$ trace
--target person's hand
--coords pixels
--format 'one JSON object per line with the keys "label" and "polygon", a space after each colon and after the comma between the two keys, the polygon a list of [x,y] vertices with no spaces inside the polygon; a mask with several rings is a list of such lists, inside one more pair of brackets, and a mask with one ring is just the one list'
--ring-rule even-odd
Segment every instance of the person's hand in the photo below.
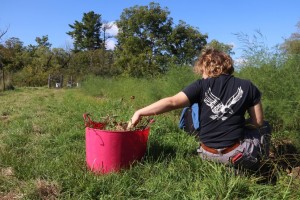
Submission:
{"label": "person's hand", "polygon": [[246,119],[245,124],[245,128],[250,129],[256,129],[257,127],[253,124],[251,119],[249,118],[250,119]]}
{"label": "person's hand", "polygon": [[250,124],[245,124],[245,128],[250,129],[256,129],[258,128],[254,125],[249,123]]}
{"label": "person's hand", "polygon": [[136,111],[128,123],[127,130],[128,130],[135,127],[139,122],[142,116],[137,112],[139,111]]}

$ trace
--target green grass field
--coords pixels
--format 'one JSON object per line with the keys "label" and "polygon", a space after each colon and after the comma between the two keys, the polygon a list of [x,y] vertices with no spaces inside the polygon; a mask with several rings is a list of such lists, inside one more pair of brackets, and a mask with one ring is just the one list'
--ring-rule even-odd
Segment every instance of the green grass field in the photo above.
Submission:
{"label": "green grass field", "polygon": [[[231,169],[214,163],[203,161],[197,156],[196,151],[198,144],[194,138],[188,135],[178,128],[180,110],[154,117],[156,121],[151,127],[147,150],[143,159],[122,172],[103,175],[96,175],[86,170],[85,157],[85,132],[82,113],[91,113],[95,119],[108,115],[118,115],[118,119],[122,121],[129,119],[136,108],[149,103],[165,95],[170,95],[164,91],[174,92],[165,84],[160,92],[152,81],[138,82],[132,80],[127,82],[100,82],[89,83],[89,87],[72,89],[18,88],[13,91],[0,92],[0,199],[134,199],[300,199],[300,179],[289,175],[280,167],[279,163],[273,163],[273,174],[277,176],[276,183],[271,184],[266,177],[255,175],[235,175]],[[135,96],[134,101],[129,97]],[[176,88],[181,89],[180,84]],[[166,82],[162,81],[160,85]]]}

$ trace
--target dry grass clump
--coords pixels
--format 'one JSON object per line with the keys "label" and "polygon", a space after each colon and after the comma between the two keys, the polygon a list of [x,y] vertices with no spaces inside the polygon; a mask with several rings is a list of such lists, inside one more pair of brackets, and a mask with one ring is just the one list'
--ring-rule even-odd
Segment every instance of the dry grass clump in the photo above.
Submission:
{"label": "dry grass clump", "polygon": [[60,193],[60,189],[58,185],[56,183],[47,181],[45,180],[38,179],[36,182],[36,193],[37,193],[39,198],[45,200],[54,200],[58,199]]}
{"label": "dry grass clump", "polygon": [[22,194],[20,194],[16,192],[10,191],[12,192],[10,192],[6,194],[0,192],[0,199],[3,200],[16,200],[21,199],[25,196]]}
{"label": "dry grass clump", "polygon": [[6,177],[13,176],[14,176],[15,172],[14,174],[14,171],[12,167],[8,167],[6,168],[0,168],[1,177],[2,176]]}
{"label": "dry grass clump", "polygon": [[[0,192],[0,200],[16,200],[21,199],[25,196],[23,194],[14,190],[12,190],[8,193]],[[15,172],[13,168],[11,167],[8,167],[4,168],[0,168],[0,178],[1,176],[3,177],[10,180],[15,177]]]}
{"label": "dry grass clump", "polygon": [[4,112],[1,113],[0,117],[0,121],[4,121],[4,122],[8,120],[9,118],[9,113],[4,111]]}

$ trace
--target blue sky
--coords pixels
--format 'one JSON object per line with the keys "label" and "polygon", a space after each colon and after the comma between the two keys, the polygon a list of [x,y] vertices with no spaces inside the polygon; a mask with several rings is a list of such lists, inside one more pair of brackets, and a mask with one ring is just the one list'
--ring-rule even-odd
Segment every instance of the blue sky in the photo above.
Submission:
{"label": "blue sky", "polygon": [[[197,27],[201,33],[207,33],[209,37],[208,41],[214,39],[227,44],[233,44],[236,57],[240,55],[242,43],[234,33],[242,33],[251,36],[258,30],[263,34],[266,45],[272,47],[281,43],[293,33],[297,31],[296,25],[300,20],[300,1],[296,0],[218,0],[211,1],[196,0],[159,0],[154,2],[159,3],[162,8],[167,7],[174,22],[176,25],[180,19],[192,26]],[[81,20],[84,13],[91,11],[101,15],[103,20],[109,22],[118,20],[123,10],[136,5],[147,5],[152,1],[142,0],[57,0],[1,0],[0,19],[0,30],[4,30],[8,28],[7,34],[2,38],[2,42],[11,37],[16,37],[23,41],[24,45],[35,44],[35,38],[48,35],[52,47],[58,47],[65,48],[71,44],[73,40],[65,33],[71,30],[68,25]]]}

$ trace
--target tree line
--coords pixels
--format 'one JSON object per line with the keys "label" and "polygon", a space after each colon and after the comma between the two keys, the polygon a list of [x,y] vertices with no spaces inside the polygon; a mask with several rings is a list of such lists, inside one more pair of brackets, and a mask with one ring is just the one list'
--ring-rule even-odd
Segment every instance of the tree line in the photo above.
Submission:
{"label": "tree line", "polygon": [[[223,50],[230,54],[233,54],[232,45],[224,44],[216,40],[207,43],[208,35],[202,33],[196,28],[181,20],[176,25],[170,15],[168,8],[163,8],[157,3],[152,2],[145,6],[135,6],[124,9],[116,23],[119,30],[116,36],[117,43],[114,49],[112,50],[106,48],[106,43],[112,36],[107,33],[111,25],[102,20],[102,16],[92,11],[84,13],[81,21],[76,21],[72,24],[68,24],[71,30],[65,34],[72,36],[73,42],[73,48],[51,48],[52,45],[49,40],[48,35],[42,36],[35,39],[36,44],[32,45],[24,46],[23,42],[18,38],[13,37],[8,39],[0,44],[0,65],[3,83],[6,81],[6,85],[29,86],[42,86],[47,84],[47,78],[50,73],[54,77],[61,75],[72,76],[81,79],[88,74],[93,74],[99,76],[111,77],[120,75],[134,77],[154,77],[165,73],[173,66],[192,66],[195,60],[203,48],[209,46]],[[284,49],[289,52],[296,51],[299,53],[299,43],[296,44],[300,37],[296,34],[289,38],[285,43]],[[7,31],[0,31],[0,39]]]}

